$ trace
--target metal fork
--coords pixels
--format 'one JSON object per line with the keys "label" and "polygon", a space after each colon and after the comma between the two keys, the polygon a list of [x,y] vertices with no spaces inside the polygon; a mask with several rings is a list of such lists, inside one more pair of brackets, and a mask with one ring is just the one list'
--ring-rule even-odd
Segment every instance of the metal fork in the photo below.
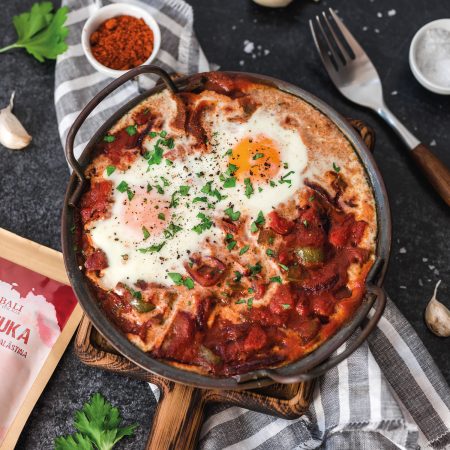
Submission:
{"label": "metal fork", "polygon": [[[376,69],[366,53],[346,27],[331,8],[329,8],[330,19],[324,11],[321,16],[315,16],[315,24],[312,19],[309,22],[314,42],[324,65],[331,79],[339,91],[348,99],[355,103],[372,109],[388,123],[409,149],[412,157],[435,189],[446,203],[450,206],[450,171],[417,137],[413,135],[387,107],[384,100],[381,81]],[[337,34],[338,29],[342,37]]]}

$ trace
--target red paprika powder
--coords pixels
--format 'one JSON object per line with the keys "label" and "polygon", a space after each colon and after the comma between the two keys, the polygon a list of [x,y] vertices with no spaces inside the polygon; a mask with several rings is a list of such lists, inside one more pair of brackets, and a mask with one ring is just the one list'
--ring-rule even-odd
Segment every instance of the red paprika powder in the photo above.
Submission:
{"label": "red paprika powder", "polygon": [[90,42],[92,54],[101,64],[112,69],[119,70],[127,70],[138,66],[144,63],[149,57],[153,50],[154,37],[152,31],[143,19],[125,15],[121,15],[107,20],[100,25],[97,30],[92,33],[90,37]]}

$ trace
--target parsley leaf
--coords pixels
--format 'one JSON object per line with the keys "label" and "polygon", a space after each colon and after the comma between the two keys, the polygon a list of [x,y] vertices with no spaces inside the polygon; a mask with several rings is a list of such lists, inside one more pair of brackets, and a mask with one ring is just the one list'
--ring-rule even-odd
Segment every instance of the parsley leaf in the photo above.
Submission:
{"label": "parsley leaf", "polygon": [[258,231],[259,227],[260,226],[265,224],[265,220],[264,215],[262,212],[263,211],[259,211],[258,215],[254,222],[252,222],[251,227],[251,232],[254,233]]}
{"label": "parsley leaf", "polygon": [[237,242],[233,240],[229,242],[227,246],[227,248],[230,252],[237,244]]}
{"label": "parsley leaf", "polygon": [[201,234],[204,231],[211,228],[213,224],[213,222],[203,213],[199,213],[196,217],[201,219],[201,223],[197,225],[192,228],[193,232],[194,230],[197,234]]}
{"label": "parsley leaf", "polygon": [[165,221],[165,214],[163,213],[158,213],[158,217],[157,215],[158,219],[159,219],[163,221]]}
{"label": "parsley leaf", "polygon": [[182,227],[179,226],[174,224],[172,221],[168,226],[163,232],[166,239],[172,239],[175,235],[178,232],[182,230]]}
{"label": "parsley leaf", "polygon": [[126,192],[129,187],[127,182],[123,181],[121,181],[117,187],[117,190],[122,193]]}
{"label": "parsley leaf", "polygon": [[116,167],[112,165],[108,165],[106,168],[107,177],[108,176],[110,176],[116,169]]}
{"label": "parsley leaf", "polygon": [[208,197],[195,197],[192,202],[195,203],[200,202],[204,202],[206,203],[208,201],[207,198]]}
{"label": "parsley leaf", "polygon": [[333,170],[337,173],[339,173],[341,169],[334,161],[333,163]]}
{"label": "parsley leaf", "polygon": [[134,136],[137,132],[137,125],[130,125],[125,128],[126,131],[129,136]]}
{"label": "parsley leaf", "polygon": [[270,278],[270,282],[272,282],[282,284],[282,280],[280,276],[275,276]]}
{"label": "parsley leaf", "polygon": [[280,269],[281,267],[284,271],[288,271],[289,269],[286,265],[279,263]]}
{"label": "parsley leaf", "polygon": [[253,156],[253,160],[256,160],[264,157],[264,154],[262,153],[257,153]]}
{"label": "parsley leaf", "polygon": [[179,191],[182,196],[187,196],[189,192],[190,188],[190,186],[185,185],[181,185],[183,186],[180,186]]}
{"label": "parsley leaf", "polygon": [[239,255],[242,255],[246,253],[249,249],[250,248],[249,245],[246,245],[240,250]]}
{"label": "parsley leaf", "polygon": [[224,210],[224,212],[232,221],[236,221],[239,220],[241,213],[240,211],[234,211],[234,207],[232,206]]}
{"label": "parsley leaf", "polygon": [[253,193],[254,193],[254,189],[251,182],[250,178],[246,178],[244,179],[245,189],[245,194],[247,198],[250,198]]}
{"label": "parsley leaf", "polygon": [[226,179],[225,180],[223,186],[225,188],[231,188],[236,186],[236,178],[234,177],[230,177]]}
{"label": "parsley leaf", "polygon": [[116,138],[114,137],[116,136],[110,135],[105,135],[103,139],[105,142],[109,143],[114,142]]}
{"label": "parsley leaf", "polygon": [[284,183],[291,185],[292,182],[293,181],[287,178],[288,177],[292,174],[296,172],[293,171],[291,171],[289,172],[280,178],[279,184],[283,184]]}
{"label": "parsley leaf", "polygon": [[145,226],[142,226],[143,238],[144,240],[148,239],[149,236],[150,238],[150,234],[148,230]]}
{"label": "parsley leaf", "polygon": [[162,249],[166,242],[164,241],[160,244],[155,244],[145,248],[139,248],[138,251],[142,253],[153,253],[158,252]]}
{"label": "parsley leaf", "polygon": [[258,262],[253,266],[250,265],[249,268],[251,275],[255,275],[261,272],[262,268],[261,264]]}
{"label": "parsley leaf", "polygon": [[184,278],[183,277],[180,273],[168,273],[168,275],[176,285],[183,285],[189,289],[193,289],[194,287],[194,283],[192,279],[193,278],[188,277]]}
{"label": "parsley leaf", "polygon": [[68,47],[65,41],[68,34],[68,28],[63,25],[67,19],[68,7],[59,8],[53,15],[53,6],[51,2],[41,2],[33,5],[30,11],[13,17],[13,22],[18,38],[17,42],[0,49],[0,53],[16,48],[23,48],[40,62],[44,62],[45,59],[56,59],[57,55],[64,53]]}
{"label": "parsley leaf", "polygon": [[101,394],[97,393],[92,396],[89,402],[85,403],[80,411],[76,411],[74,425],[79,432],[69,436],[56,438],[55,443],[55,450],[92,450],[95,448],[99,450],[110,450],[119,441],[126,436],[132,436],[137,425],[131,425],[120,428],[121,420],[120,413],[117,407],[113,407]]}

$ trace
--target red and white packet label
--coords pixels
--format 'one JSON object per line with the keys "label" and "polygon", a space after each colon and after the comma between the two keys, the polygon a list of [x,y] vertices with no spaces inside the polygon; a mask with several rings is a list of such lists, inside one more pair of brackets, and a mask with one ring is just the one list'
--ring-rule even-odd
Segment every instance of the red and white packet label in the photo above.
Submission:
{"label": "red and white packet label", "polygon": [[11,424],[68,320],[77,304],[76,297],[70,287],[0,257],[0,418],[0,445],[3,440]]}

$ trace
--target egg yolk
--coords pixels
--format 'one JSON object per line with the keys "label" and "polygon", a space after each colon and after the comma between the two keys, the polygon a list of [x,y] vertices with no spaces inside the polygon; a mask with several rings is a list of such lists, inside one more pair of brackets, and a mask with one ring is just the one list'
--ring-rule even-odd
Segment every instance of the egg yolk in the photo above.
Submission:
{"label": "egg yolk", "polygon": [[250,178],[254,181],[259,183],[268,182],[279,172],[281,163],[280,158],[280,153],[274,141],[264,136],[259,136],[255,137],[247,137],[238,142],[236,146],[232,149],[232,152],[229,158],[229,163],[237,166],[237,170],[234,172],[234,176],[241,181],[246,178]]}
{"label": "egg yolk", "polygon": [[157,236],[163,233],[170,222],[171,216],[169,205],[169,201],[158,194],[152,192],[148,193],[144,190],[141,191],[137,190],[132,200],[127,200],[122,210],[123,222],[132,230],[134,235],[144,237],[143,226],[149,232],[151,236]]}

